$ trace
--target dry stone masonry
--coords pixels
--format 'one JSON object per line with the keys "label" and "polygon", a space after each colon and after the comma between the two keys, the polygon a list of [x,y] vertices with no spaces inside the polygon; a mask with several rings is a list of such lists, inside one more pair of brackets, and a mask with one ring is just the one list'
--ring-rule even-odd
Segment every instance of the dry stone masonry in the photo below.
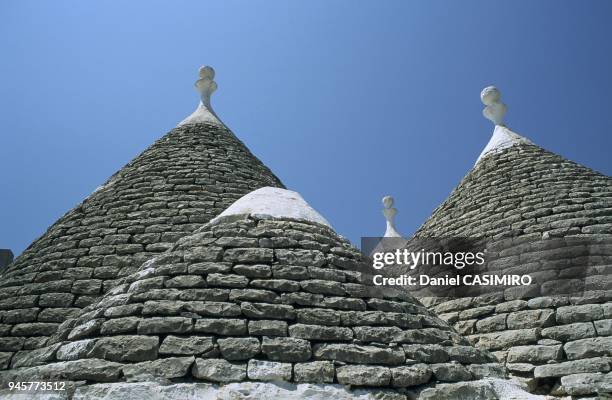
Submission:
{"label": "dry stone masonry", "polygon": [[169,248],[180,238],[191,233],[220,213],[237,199],[255,189],[266,186],[282,187],[281,183],[246,147],[234,134],[218,121],[196,122],[179,126],[157,141],[113,176],[84,201],[57,221],[42,237],[37,240],[3,273],[0,282],[0,369],[6,369],[13,354],[19,351],[42,347],[63,321],[73,316],[115,285],[118,279],[134,272],[143,262]]}
{"label": "dry stone masonry", "polygon": [[169,383],[177,380],[223,384],[234,382],[286,382],[294,384],[338,384],[386,391],[392,398],[405,399],[405,390],[414,390],[437,394],[436,381],[471,387],[468,383],[486,377],[504,378],[506,372],[490,353],[473,347],[449,326],[404,292],[374,289],[359,273],[365,261],[359,252],[327,226],[312,221],[265,217],[258,214],[225,216],[209,223],[191,235],[180,239],[171,249],[147,262],[98,301],[87,307],[76,317],[65,321],[42,349],[17,352],[10,363],[12,369],[1,374],[2,382],[30,376],[95,383],[152,381]]}
{"label": "dry stone masonry", "polygon": [[[500,271],[538,274],[547,285],[458,298],[427,297],[394,288],[372,286],[370,262],[295,192],[285,190],[279,180],[225,127],[211,107],[210,96],[217,88],[212,67],[202,67],[195,85],[201,101],[194,113],[121,170],[82,203],[57,221],[0,275],[0,399],[160,399],[212,398],[223,399],[462,400],[548,400],[552,398],[524,391],[587,399],[612,391],[612,293],[609,289],[612,250],[606,241],[612,238],[612,179],[543,150],[502,125],[506,109],[494,87],[483,90],[484,115],[496,124],[495,132],[475,167],[418,232],[417,236],[486,237],[493,259],[487,267]],[[61,382],[65,391],[9,391],[10,382]],[[384,198],[388,237],[402,240],[394,224],[393,198]],[[582,296],[559,296],[556,288],[572,286],[587,273]],[[596,242],[596,246],[556,246],[557,240],[575,236]],[[508,371],[519,383],[508,380]]]}
{"label": "dry stone masonry", "polygon": [[[496,126],[494,136],[476,165],[415,235],[415,237],[485,237],[491,251],[489,269],[505,274],[518,273],[537,277],[543,284],[530,287],[513,287],[489,295],[453,298],[427,298],[421,300],[478,348],[493,352],[515,377],[526,382],[532,391],[579,396],[611,391],[612,321],[612,179],[540,148],[502,126]],[[581,285],[578,295],[564,295],[572,285]],[[570,238],[576,238],[577,244],[571,244]]]}

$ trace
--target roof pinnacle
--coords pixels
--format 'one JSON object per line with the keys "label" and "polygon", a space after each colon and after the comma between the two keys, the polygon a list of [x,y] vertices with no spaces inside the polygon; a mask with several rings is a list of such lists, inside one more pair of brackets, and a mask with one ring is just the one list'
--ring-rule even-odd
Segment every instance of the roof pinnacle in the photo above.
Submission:
{"label": "roof pinnacle", "polygon": [[180,126],[188,124],[209,123],[222,124],[212,108],[210,101],[211,94],[217,89],[217,84],[214,80],[215,72],[213,68],[209,66],[202,66],[199,70],[199,78],[194,85],[200,96],[200,103],[195,112],[178,124]]}
{"label": "roof pinnacle", "polygon": [[501,102],[501,94],[499,90],[494,86],[489,86],[482,90],[480,97],[483,103],[486,107],[483,110],[483,115],[488,119],[492,121],[495,125],[504,126],[503,119],[507,111],[507,106]]}
{"label": "roof pinnacle", "polygon": [[397,209],[393,208],[394,200],[392,196],[386,196],[381,200],[384,206],[383,210],[383,214],[386,220],[386,229],[384,237],[403,237],[396,229],[394,220],[397,213]]}
{"label": "roof pinnacle", "polygon": [[199,70],[199,78],[194,85],[197,91],[199,92],[202,104],[212,110],[210,104],[210,98],[212,94],[217,88],[217,84],[214,80],[215,72],[213,68],[209,66],[202,66]]}

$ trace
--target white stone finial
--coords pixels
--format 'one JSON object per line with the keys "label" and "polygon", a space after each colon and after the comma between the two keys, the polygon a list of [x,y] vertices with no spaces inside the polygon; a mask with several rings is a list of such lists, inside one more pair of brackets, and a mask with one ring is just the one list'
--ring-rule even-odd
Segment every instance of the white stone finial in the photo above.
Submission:
{"label": "white stone finial", "polygon": [[482,90],[480,97],[483,103],[486,106],[483,110],[483,115],[488,119],[492,121],[495,125],[504,126],[503,119],[507,111],[507,106],[501,102],[501,94],[499,90],[494,86],[489,86]]}
{"label": "white stone finial", "polygon": [[217,84],[214,80],[215,72],[213,68],[209,66],[202,66],[199,70],[199,78],[194,85],[200,96],[200,103],[195,112],[178,124],[178,126],[200,123],[209,123],[222,124],[212,108],[210,100],[212,94],[217,88]]}
{"label": "white stone finial", "polygon": [[383,214],[386,220],[386,229],[384,237],[403,237],[396,229],[394,220],[397,213],[397,209],[393,208],[394,200],[392,196],[385,196],[382,200],[383,206],[384,204]]}
{"label": "white stone finial", "polygon": [[214,80],[215,72],[213,68],[209,66],[202,66],[199,70],[199,75],[200,79],[197,80],[194,85],[199,93],[201,100],[202,104],[208,107],[212,111],[210,104],[210,98],[213,92],[217,89],[217,85]]}

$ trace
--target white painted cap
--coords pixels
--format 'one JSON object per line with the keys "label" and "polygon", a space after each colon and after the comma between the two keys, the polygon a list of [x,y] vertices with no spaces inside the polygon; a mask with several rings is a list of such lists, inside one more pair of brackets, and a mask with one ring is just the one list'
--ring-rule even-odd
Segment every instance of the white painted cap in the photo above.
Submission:
{"label": "white painted cap", "polygon": [[233,215],[249,215],[264,216],[276,218],[286,218],[310,221],[331,227],[328,221],[323,217],[306,202],[299,193],[284,189],[273,187],[263,187],[247,194],[240,198],[219,215],[210,222],[213,223],[222,218]]}
{"label": "white painted cap", "polygon": [[496,125],[492,136],[488,143],[482,151],[476,162],[476,164],[488,155],[495,154],[500,152],[515,145],[522,144],[534,144],[532,141],[516,133],[504,126]]}

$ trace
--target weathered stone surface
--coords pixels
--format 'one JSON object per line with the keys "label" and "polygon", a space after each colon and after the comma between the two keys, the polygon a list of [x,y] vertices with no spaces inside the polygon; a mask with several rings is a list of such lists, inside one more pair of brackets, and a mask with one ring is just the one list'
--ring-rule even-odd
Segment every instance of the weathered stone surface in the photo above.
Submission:
{"label": "weathered stone surface", "polygon": [[256,360],[253,359],[248,361],[247,374],[248,378],[253,380],[268,381],[290,381],[292,377],[292,363],[283,363],[270,361]]}
{"label": "weathered stone surface", "polygon": [[206,283],[203,277],[199,275],[180,275],[167,280],[164,282],[164,286],[168,288],[192,288],[205,287]]}
{"label": "weathered stone surface", "polygon": [[17,351],[22,349],[25,339],[22,337],[0,337],[0,351]]}
{"label": "weathered stone surface", "polygon": [[445,347],[435,344],[416,344],[412,345],[402,345],[407,359],[428,363],[441,363],[449,360],[449,355]]}
{"label": "weathered stone surface", "polygon": [[336,370],[336,376],[339,383],[347,385],[362,386],[388,386],[391,380],[392,375],[390,369],[386,367],[376,366],[354,365],[340,366]]}
{"label": "weathered stone surface", "polygon": [[490,362],[494,361],[493,357],[487,352],[483,350],[475,348],[471,346],[460,345],[450,346],[451,347],[446,348],[446,351],[451,361],[455,361],[463,364],[482,363]]}
{"label": "weathered stone surface", "polygon": [[554,310],[545,309],[541,310],[527,310],[515,312],[509,314],[506,321],[508,329],[512,329],[541,328],[553,325],[555,322],[555,314]]}
{"label": "weathered stone surface", "polygon": [[214,348],[212,337],[196,336],[180,337],[169,335],[163,341],[159,349],[159,354],[184,355],[199,355],[208,352]]}
{"label": "weathered stone surface", "polygon": [[10,363],[13,353],[1,352],[0,353],[0,370],[3,370],[8,368],[10,364]]}
{"label": "weathered stone surface", "polygon": [[439,364],[434,364],[430,365],[430,367],[437,380],[447,382],[454,382],[471,380],[472,376],[468,369],[461,364],[453,363],[443,363]]}
{"label": "weathered stone surface", "polygon": [[559,325],[543,329],[541,332],[542,337],[558,340],[563,342],[596,336],[596,332],[592,322],[585,322],[583,323],[575,323],[564,325]]}
{"label": "weathered stone surface", "polygon": [[208,333],[227,336],[236,335],[244,335],[247,331],[247,325],[246,320],[238,319],[196,319],[194,329],[195,332]]}
{"label": "weathered stone surface", "polygon": [[351,363],[370,364],[400,365],[404,363],[405,359],[405,355],[401,348],[384,348],[372,346],[364,346],[352,344],[337,344],[315,344],[313,353],[314,359],[323,360],[331,360]]}
{"label": "weathered stone surface", "polygon": [[91,351],[97,339],[85,339],[82,340],[71,342],[61,346],[58,350],[56,354],[56,359],[63,361],[67,361],[76,360],[82,358],[86,358],[87,354]]}
{"label": "weathered stone surface", "polygon": [[307,280],[299,282],[303,290],[316,294],[332,295],[341,296],[346,295],[346,291],[342,283],[332,281],[320,280]]}
{"label": "weathered stone surface", "polygon": [[209,381],[222,383],[240,381],[246,379],[247,375],[247,364],[229,363],[231,362],[221,359],[205,359],[197,358],[191,372],[195,378]]}
{"label": "weathered stone surface", "polygon": [[392,384],[395,387],[411,387],[429,382],[432,376],[432,370],[425,364],[413,364],[415,365],[396,367],[391,369],[393,379]]}
{"label": "weathered stone surface", "polygon": [[477,319],[473,319],[469,320],[466,320],[458,321],[453,325],[456,331],[462,335],[470,335],[475,333],[476,331],[476,325],[478,321]]}
{"label": "weathered stone surface", "polygon": [[59,325],[60,324],[54,323],[48,323],[35,322],[31,323],[23,323],[15,325],[10,333],[14,336],[48,336],[54,333]]}
{"label": "weathered stone surface", "polygon": [[101,325],[100,332],[101,335],[114,335],[124,333],[135,333],[137,329],[139,323],[141,319],[137,317],[123,317],[109,320],[105,322]]}
{"label": "weathered stone surface", "polygon": [[284,265],[274,265],[272,268],[274,278],[280,279],[301,280],[308,279],[309,277],[308,269],[302,266]]}
{"label": "weathered stone surface", "polygon": [[294,324],[289,327],[289,336],[309,340],[335,340],[339,341],[346,340],[353,340],[353,332],[350,328],[342,327],[336,327],[316,325]]}
{"label": "weathered stone surface", "polygon": [[[528,307],[528,302],[524,300],[514,300],[512,301],[506,302],[496,305],[495,312],[499,314],[503,313],[507,313],[522,310]],[[541,307],[536,307],[539,308]]]}
{"label": "weathered stone surface", "polygon": [[62,344],[54,344],[56,345],[49,346],[34,350],[26,350],[20,351],[13,355],[11,363],[11,368],[30,367],[44,364],[53,360],[57,351]]}
{"label": "weathered stone surface", "polygon": [[593,372],[606,372],[610,371],[609,361],[604,358],[594,358],[592,359],[586,359],[563,362],[556,364],[552,364],[537,366],[534,370],[534,376],[537,378],[554,377],[558,377],[573,374]]}
{"label": "weathered stone surface", "polygon": [[248,278],[244,276],[240,275],[230,274],[226,274],[210,273],[206,279],[206,283],[210,286],[224,287],[237,288],[243,288],[247,286],[249,282]]}
{"label": "weathered stone surface", "polygon": [[230,338],[218,339],[217,342],[222,355],[226,360],[245,360],[253,357],[260,352],[260,343],[257,338],[247,337],[245,338]]}
{"label": "weathered stone surface", "polygon": [[594,324],[595,328],[597,332],[597,335],[602,336],[608,336],[612,335],[612,319],[605,319],[607,320],[603,320],[595,321]]}
{"label": "weathered stone surface", "polygon": [[289,265],[304,266],[308,267],[312,266],[319,267],[325,264],[325,256],[321,252],[314,250],[297,250],[275,249],[274,254],[279,262],[280,264]]}
{"label": "weathered stone surface", "polygon": [[299,291],[300,287],[299,283],[290,280],[282,279],[261,279],[251,281],[250,285],[255,288],[272,290],[279,292],[294,292]]}
{"label": "weathered stone surface", "polygon": [[154,317],[152,318],[142,319],[138,325],[137,332],[142,335],[172,333],[184,333],[191,332],[193,326],[191,318],[179,317]]}
{"label": "weathered stone surface", "polygon": [[612,373],[579,373],[570,375],[561,377],[561,383],[564,390],[569,394],[575,396],[586,395],[596,393],[607,393],[612,392]]}
{"label": "weathered stone surface", "polygon": [[345,310],[350,310],[365,311],[367,307],[365,302],[361,299],[357,299],[344,297],[325,297],[321,304],[324,307]]}
{"label": "weathered stone surface", "polygon": [[495,400],[500,399],[495,392],[492,386],[487,382],[475,381],[477,382],[469,382],[449,384],[441,384],[437,385],[433,388],[429,388],[424,390],[420,393],[419,400],[457,400],[461,399],[478,400]]}
{"label": "weathered stone surface", "polygon": [[274,256],[273,249],[263,248],[239,248],[237,249],[227,249],[223,256],[223,260],[226,261],[241,263],[272,263]]}
{"label": "weathered stone surface", "polygon": [[479,307],[471,308],[464,310],[459,313],[459,317],[461,320],[465,320],[477,318],[481,318],[488,315],[492,314],[495,310],[495,306],[483,306]]}
{"label": "weathered stone surface", "polygon": [[509,363],[505,365],[507,367],[509,371],[523,373],[532,372],[535,368],[535,366],[531,364],[527,363]]}
{"label": "weathered stone surface", "polygon": [[516,346],[509,349],[507,357],[507,363],[525,363],[542,364],[551,361],[557,361],[563,359],[563,350],[562,345],[545,346],[541,345],[533,345],[529,346]]}
{"label": "weathered stone surface", "polygon": [[261,350],[269,359],[274,361],[297,362],[303,362],[309,360],[312,353],[310,341],[300,339],[284,337],[278,337],[272,338],[268,337],[264,337],[261,346]]}
{"label": "weathered stone surface", "polygon": [[281,305],[262,303],[257,303],[243,302],[240,307],[244,315],[251,318],[270,319],[275,319],[292,320],[296,318],[296,313],[293,307],[288,305]]}
{"label": "weathered stone surface", "polygon": [[564,348],[566,355],[569,360],[575,360],[584,358],[588,358],[604,356],[612,356],[612,337],[598,337],[596,338],[590,338],[573,341],[565,344]]}
{"label": "weathered stone surface", "polygon": [[229,297],[230,301],[242,301],[259,302],[278,303],[278,294],[270,290],[254,289],[231,289]]}
{"label": "weathered stone surface", "polygon": [[74,299],[74,295],[70,293],[46,293],[41,295],[38,301],[39,306],[44,307],[70,307],[73,303]]}
{"label": "weathered stone surface", "polygon": [[19,309],[6,311],[2,317],[2,321],[7,324],[12,324],[36,321],[39,313],[39,308],[32,308],[30,309]]}
{"label": "weathered stone surface", "polygon": [[158,352],[159,338],[150,336],[129,336],[119,336],[105,337],[98,339],[91,351],[90,356],[105,359],[112,361],[125,362],[136,362],[152,360],[157,358]]}
{"label": "weathered stone surface", "polygon": [[286,321],[264,320],[254,320],[248,322],[248,330],[250,335],[263,336],[287,336],[287,329],[288,325]]}
{"label": "weathered stone surface", "polygon": [[43,379],[79,381],[84,380],[96,382],[108,382],[115,381],[119,378],[123,364],[97,359],[84,359],[82,360],[68,361],[49,364],[42,367],[38,367],[34,372],[33,378]]}
{"label": "weathered stone surface", "polygon": [[[506,329],[506,324],[507,314],[499,314],[480,320],[478,320],[475,325],[477,332],[488,332],[501,331]],[[470,334],[474,332],[464,332],[467,334]]]}
{"label": "weathered stone surface", "polygon": [[531,344],[536,343],[539,337],[539,331],[538,327],[533,329],[512,330],[501,332],[488,333],[473,338],[477,340],[477,347],[480,347],[489,350],[505,349],[513,346]]}
{"label": "weathered stone surface", "polygon": [[297,318],[298,322],[305,324],[318,325],[327,325],[336,326],[341,324],[341,314],[338,312],[332,310],[315,308],[309,309],[310,308],[297,309]]}
{"label": "weathered stone surface", "polygon": [[315,362],[299,363],[294,364],[294,380],[297,382],[324,383],[330,383],[334,382],[335,370],[333,362],[325,361],[313,361]]}
{"label": "weathered stone surface", "polygon": [[249,278],[267,278],[271,277],[272,273],[270,265],[261,264],[247,265],[238,264],[233,267],[233,271],[237,274],[245,276]]}
{"label": "weathered stone surface", "polygon": [[560,324],[568,324],[578,322],[585,322],[602,319],[603,315],[603,310],[601,305],[597,304],[586,304],[588,305],[567,306],[558,308],[556,312],[556,321]]}
{"label": "weathered stone surface", "polygon": [[389,343],[395,341],[397,336],[401,333],[401,329],[397,327],[374,327],[360,326],[352,328],[354,332],[356,338],[362,341],[367,342],[374,342]]}
{"label": "weathered stone surface", "polygon": [[118,306],[114,307],[110,307],[104,311],[104,316],[108,318],[116,318],[140,314],[143,308],[143,304],[130,304],[128,305]]}
{"label": "weathered stone surface", "polygon": [[506,369],[502,364],[498,363],[490,363],[486,364],[473,364],[467,365],[468,370],[472,375],[474,379],[493,378],[497,378],[504,379],[507,377],[507,373]]}
{"label": "weathered stone surface", "polygon": [[459,343],[460,339],[455,333],[434,328],[425,328],[423,329],[404,330],[396,335],[395,341],[399,343],[414,344],[439,344],[437,343],[450,344],[455,341]]}
{"label": "weathered stone surface", "polygon": [[95,319],[86,322],[73,328],[67,337],[69,341],[70,340],[75,340],[96,334],[100,330],[101,326],[104,321],[100,319]]}
{"label": "weathered stone surface", "polygon": [[165,358],[152,361],[148,361],[124,366],[122,370],[126,380],[130,382],[153,380],[157,378],[164,378],[168,379],[173,378],[178,378],[186,376],[195,360],[195,357],[172,357],[170,358]]}
{"label": "weathered stone surface", "polygon": [[[155,382],[126,383],[125,382],[79,386],[76,390],[74,400],[112,400],[135,399],[243,399],[281,400],[327,399],[350,400],[406,400],[406,396],[390,390],[371,388],[350,388],[337,384],[301,384],[297,385],[284,382],[258,382],[249,381],[222,385],[217,385],[206,383],[177,383],[168,385]],[[44,400],[60,400],[59,398],[52,398]],[[65,400],[63,396],[61,400]],[[479,398],[475,400],[483,400]]]}

